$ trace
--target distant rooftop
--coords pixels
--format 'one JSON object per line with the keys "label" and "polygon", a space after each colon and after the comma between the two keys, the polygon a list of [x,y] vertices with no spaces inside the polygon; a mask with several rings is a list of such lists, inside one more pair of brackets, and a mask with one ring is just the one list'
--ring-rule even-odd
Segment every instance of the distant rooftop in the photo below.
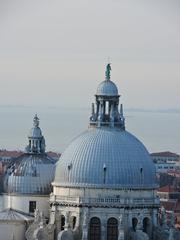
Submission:
{"label": "distant rooftop", "polygon": [[176,169],[172,169],[174,170],[168,170],[167,173],[169,174],[180,175],[180,170]]}
{"label": "distant rooftop", "polygon": [[[0,158],[3,157],[16,158],[22,155],[24,152],[20,151],[12,151],[3,149],[1,150],[0,151]],[[56,153],[56,152],[49,151],[48,153],[47,151],[47,155],[52,158],[58,158],[62,155],[60,153]]]}
{"label": "distant rooftop", "polygon": [[22,151],[12,151],[4,150],[0,150],[0,157],[13,157],[11,158],[15,157],[13,158],[21,156],[23,153]]}
{"label": "distant rooftop", "polygon": [[156,157],[170,157],[179,158],[180,156],[179,154],[173,153],[169,151],[163,151],[165,152],[160,152],[152,153],[149,155]]}
{"label": "distant rooftop", "polygon": [[47,155],[52,158],[58,158],[62,155],[60,153],[49,151],[50,152],[46,152]]}
{"label": "distant rooftop", "polygon": [[162,206],[167,210],[165,211],[170,211],[179,212],[180,210],[180,202],[176,201],[172,201],[171,200],[167,201],[161,201],[161,206]]}
{"label": "distant rooftop", "polygon": [[175,188],[173,186],[167,185],[165,186],[164,186],[158,189],[157,192],[162,192],[167,193],[176,192]]}

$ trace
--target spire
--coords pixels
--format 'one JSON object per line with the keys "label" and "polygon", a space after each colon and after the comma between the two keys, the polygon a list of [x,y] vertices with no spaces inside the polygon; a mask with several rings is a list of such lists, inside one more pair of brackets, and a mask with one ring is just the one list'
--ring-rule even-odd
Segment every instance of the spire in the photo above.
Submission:
{"label": "spire", "polygon": [[41,130],[39,126],[39,119],[37,115],[38,114],[36,114],[33,119],[33,127],[31,128],[30,133],[28,137],[29,143],[27,147],[26,146],[26,151],[29,153],[33,153],[40,154],[45,152],[45,140],[42,134]]}
{"label": "spire", "polygon": [[109,62],[106,67],[105,76],[106,81],[110,81],[110,76],[111,78],[110,73],[111,69],[112,71],[111,66]]}

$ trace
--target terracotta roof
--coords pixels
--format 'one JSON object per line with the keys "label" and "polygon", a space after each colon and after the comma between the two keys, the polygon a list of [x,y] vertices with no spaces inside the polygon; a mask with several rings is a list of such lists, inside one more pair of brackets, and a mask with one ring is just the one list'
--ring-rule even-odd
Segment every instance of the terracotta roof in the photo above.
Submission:
{"label": "terracotta roof", "polygon": [[169,193],[172,192],[176,192],[175,188],[173,186],[167,185],[163,187],[162,187],[157,190],[157,192],[162,192],[167,193],[165,192]]}
{"label": "terracotta roof", "polygon": [[62,155],[59,153],[54,152],[50,151],[48,152],[47,153],[48,156],[54,158],[52,157],[58,158]]}
{"label": "terracotta roof", "polygon": [[161,207],[162,205],[166,210],[167,211],[174,211],[176,203],[174,200],[174,202],[170,201],[164,201],[159,203],[161,203]]}
{"label": "terracotta roof", "polygon": [[162,206],[167,210],[165,211],[170,211],[179,212],[180,210],[180,202],[179,202],[176,200],[170,200],[168,201],[162,201],[160,202],[161,206]]}
{"label": "terracotta roof", "polygon": [[176,157],[174,158],[178,157],[176,158],[180,157],[180,155],[179,155],[175,153],[173,153],[169,151],[164,151],[166,152],[161,152],[153,153],[149,154],[152,156],[163,157]]}
{"label": "terracotta roof", "polygon": [[16,157],[18,157],[24,153],[20,151],[12,151],[4,150],[0,150],[0,157],[13,157],[11,158]]}
{"label": "terracotta roof", "polygon": [[[15,158],[20,156],[24,153],[21,151],[12,151],[4,150],[0,150],[0,157],[6,157]],[[47,153],[48,156],[54,158],[52,157],[57,158],[58,158],[62,155],[59,153],[57,153],[55,152],[50,151],[48,152]]]}
{"label": "terracotta roof", "polygon": [[174,170],[176,169],[172,170],[168,170],[167,173],[178,174],[180,174],[180,170]]}

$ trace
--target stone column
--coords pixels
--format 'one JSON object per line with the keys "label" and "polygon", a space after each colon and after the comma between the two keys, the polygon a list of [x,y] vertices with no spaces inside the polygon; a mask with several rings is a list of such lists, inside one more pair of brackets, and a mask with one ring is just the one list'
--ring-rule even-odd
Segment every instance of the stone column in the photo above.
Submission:
{"label": "stone column", "polygon": [[157,226],[158,218],[158,214],[156,209],[153,209],[153,219],[152,217],[153,226],[157,227],[155,226]]}
{"label": "stone column", "polygon": [[131,211],[128,215],[128,228],[132,228],[132,214]]}
{"label": "stone column", "polygon": [[56,236],[56,238],[61,230],[61,216],[59,211],[58,211],[55,216],[55,221],[56,231],[55,229]]}
{"label": "stone column", "polygon": [[107,236],[107,220],[104,215],[101,219],[101,240],[106,240]]}
{"label": "stone column", "polygon": [[124,221],[123,223],[124,219],[123,220],[124,216],[121,214],[119,217],[118,232],[118,240],[125,240],[124,237]]}
{"label": "stone column", "polygon": [[82,240],[87,240],[88,238],[88,230],[89,216],[88,209],[85,209],[83,214],[83,218],[82,231]]}
{"label": "stone column", "polygon": [[65,223],[64,230],[68,230],[70,228],[69,219],[70,212],[66,212],[65,215]]}
{"label": "stone column", "polygon": [[138,230],[142,230],[143,228],[143,216],[141,213],[138,218],[137,229]]}

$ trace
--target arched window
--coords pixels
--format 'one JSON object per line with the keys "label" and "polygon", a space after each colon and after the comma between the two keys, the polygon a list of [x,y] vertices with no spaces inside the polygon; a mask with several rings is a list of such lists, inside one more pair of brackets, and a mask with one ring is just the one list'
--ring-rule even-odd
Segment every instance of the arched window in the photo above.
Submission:
{"label": "arched window", "polygon": [[61,215],[61,230],[64,230],[65,222],[65,216],[63,215]]}
{"label": "arched window", "polygon": [[109,218],[111,219],[108,219],[107,224],[107,240],[118,240],[118,223],[117,219],[113,218]]}
{"label": "arched window", "polygon": [[75,216],[71,216],[70,219],[70,225],[71,229],[74,229],[76,225],[76,217]]}
{"label": "arched window", "polygon": [[137,223],[138,223],[138,219],[137,218],[133,218],[132,221],[133,232],[134,231],[136,231]]}
{"label": "arched window", "polygon": [[146,217],[146,218],[143,219],[143,231],[149,235],[150,235],[151,230],[151,226],[150,219]]}
{"label": "arched window", "polygon": [[99,218],[95,217],[93,217],[93,219],[92,217],[90,221],[89,236],[89,240],[101,240],[101,223]]}

